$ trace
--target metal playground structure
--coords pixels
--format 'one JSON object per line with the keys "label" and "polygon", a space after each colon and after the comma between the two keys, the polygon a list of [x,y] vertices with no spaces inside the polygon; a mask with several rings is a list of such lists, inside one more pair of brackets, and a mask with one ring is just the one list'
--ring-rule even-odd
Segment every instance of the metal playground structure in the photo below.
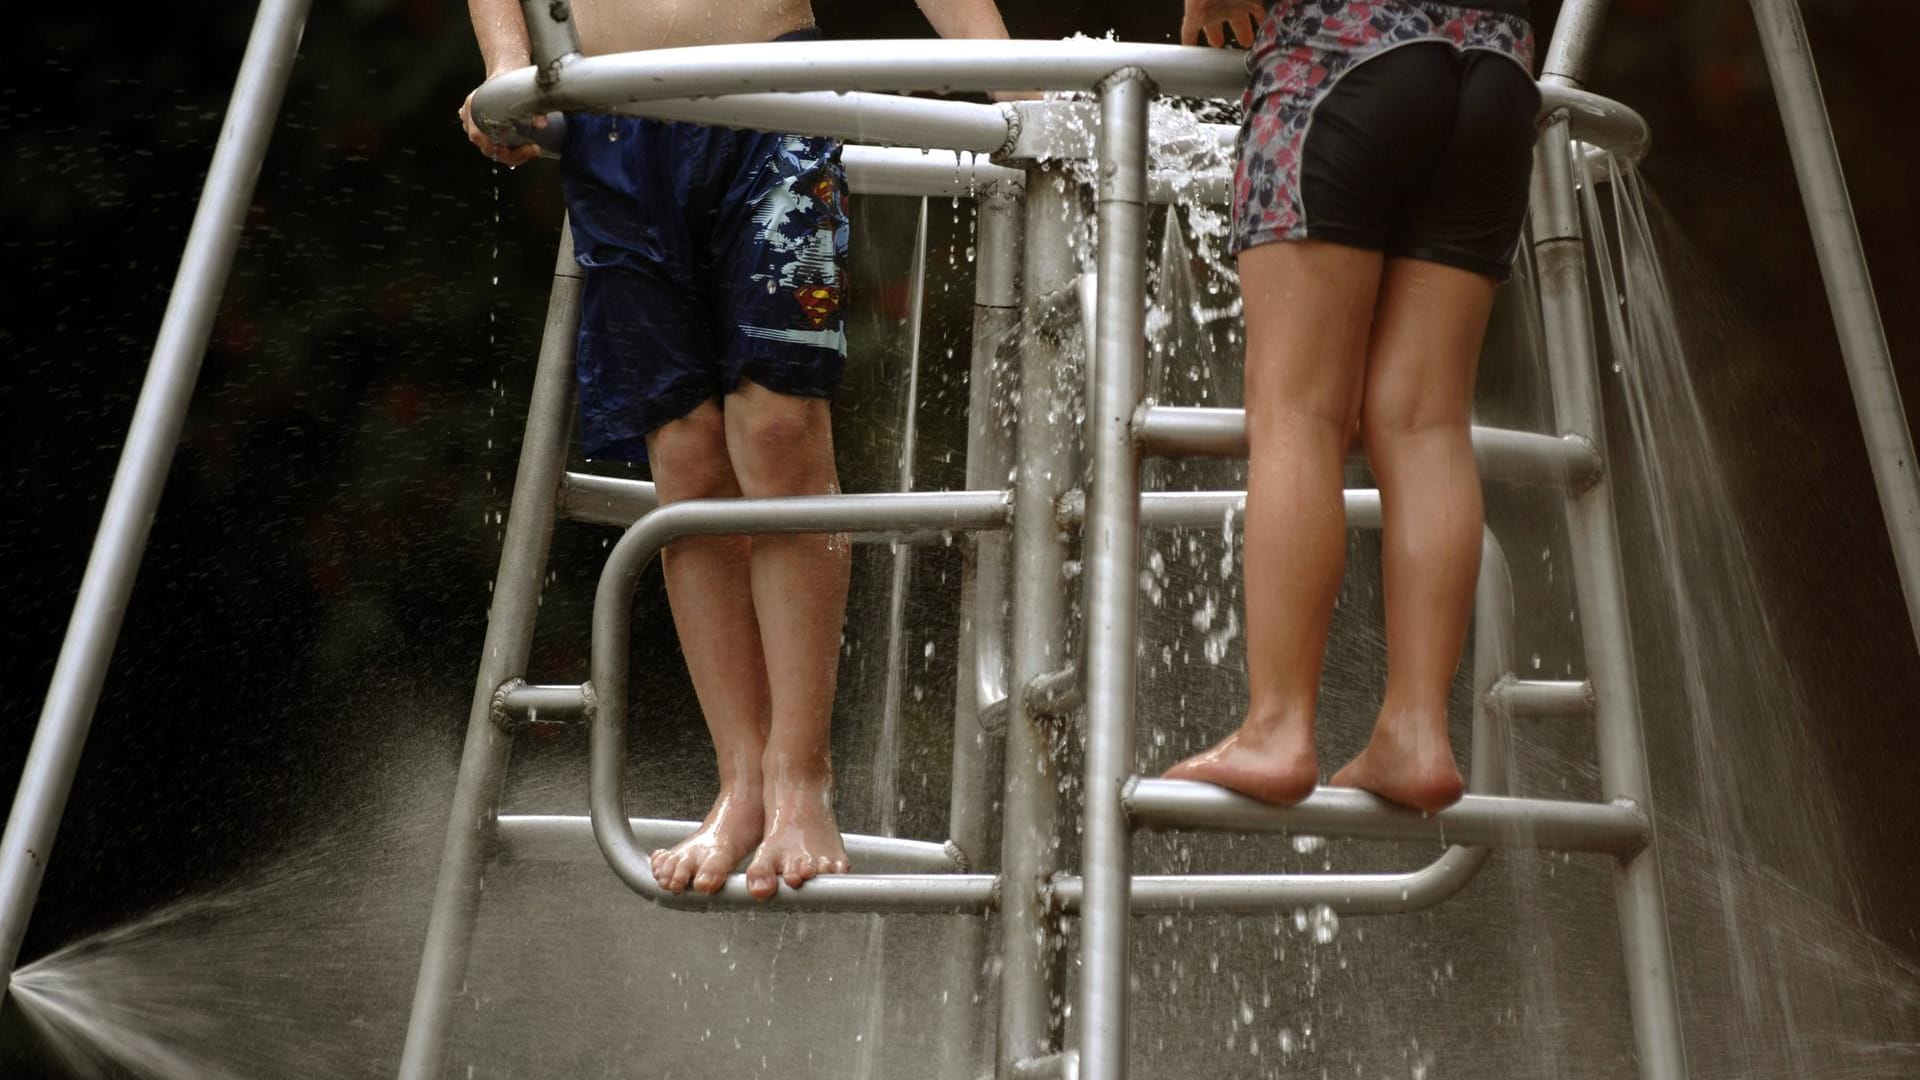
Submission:
{"label": "metal playground structure", "polygon": [[[1169,171],[1147,122],[1154,94],[1235,99],[1247,78],[1237,52],[1097,41],[899,41],[738,45],[582,58],[564,0],[526,0],[535,66],[485,85],[474,112],[496,131],[551,110],[593,110],[840,137],[853,191],[978,201],[966,491],[695,501],[657,508],[650,484],[566,471],[580,277],[563,234],[452,812],[400,1073],[405,1080],[438,1080],[444,1069],[455,1000],[464,979],[484,868],[503,852],[586,852],[589,834],[619,879],[653,904],[692,910],[757,908],[737,874],[716,896],[667,894],[652,877],[645,851],[686,833],[693,823],[629,818],[625,808],[631,607],[637,575],[673,539],[697,534],[848,532],[857,539],[913,545],[966,535],[948,837],[930,841],[847,835],[856,872],[779,890],[769,906],[800,911],[945,914],[946,1075],[972,1076],[973,990],[996,926],[1001,970],[994,1076],[1116,1079],[1128,1075],[1128,941],[1133,915],[1168,912],[1269,914],[1320,903],[1341,914],[1403,914],[1447,901],[1502,847],[1588,853],[1613,859],[1621,946],[1641,1077],[1672,1080],[1688,1075],[1654,837],[1610,468],[1604,446],[1587,257],[1594,221],[1581,204],[1612,159],[1638,159],[1650,140],[1638,114],[1582,89],[1608,3],[1569,0],[1546,57],[1530,231],[1556,428],[1549,434],[1476,427],[1473,442],[1487,482],[1530,484],[1562,501],[1573,557],[1585,678],[1552,682],[1518,677],[1506,556],[1487,532],[1476,599],[1470,792],[1454,807],[1426,817],[1353,790],[1323,787],[1298,806],[1279,810],[1211,786],[1137,776],[1135,733],[1139,548],[1142,529],[1215,525],[1244,502],[1244,492],[1143,492],[1144,458],[1245,455],[1244,414],[1149,401],[1144,391],[1146,224],[1154,203],[1226,200],[1226,176]],[[306,12],[307,0],[265,0],[260,13],[0,853],[0,959],[12,970],[67,795]],[[1803,26],[1793,0],[1754,0],[1911,614],[1920,627],[1920,482]],[[1135,830],[1211,830],[1450,842],[1428,867],[1402,874],[1134,875],[1130,845]],[[559,518],[621,527],[595,594],[589,678],[571,686],[524,682],[550,537]],[[513,817],[498,806],[514,734],[535,720],[590,727],[590,816]],[[1506,724],[1518,717],[1586,717],[1594,728],[1603,801],[1548,800],[1503,790]],[[1026,305],[1078,295],[1089,323],[1085,422],[1050,406],[1080,373],[1044,337],[1010,335]],[[1081,805],[1064,805],[1049,737],[1078,718],[1086,735]],[[894,96],[909,91],[991,91],[1012,86],[1092,95],[998,106]],[[1060,1002],[1064,923],[1078,919],[1077,1045],[1069,1046]],[[1350,525],[1378,527],[1378,493],[1347,491]],[[1079,818],[1080,865],[1062,866],[1058,838]],[[1083,265],[1073,239],[1090,207],[1098,243]],[[990,806],[1001,805],[999,865],[987,866]],[[1004,748],[1004,792],[989,791],[990,747]],[[1087,161],[1093,190],[1056,180]],[[1068,588],[1083,588],[1076,631]]]}

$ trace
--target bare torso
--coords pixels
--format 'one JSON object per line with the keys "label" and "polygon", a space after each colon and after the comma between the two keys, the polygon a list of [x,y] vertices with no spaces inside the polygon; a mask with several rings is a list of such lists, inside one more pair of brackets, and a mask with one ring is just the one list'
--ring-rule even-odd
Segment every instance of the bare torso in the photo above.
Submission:
{"label": "bare torso", "polygon": [[769,41],[787,33],[815,25],[810,0],[573,0],[572,5],[584,54],[593,55],[673,47]]}

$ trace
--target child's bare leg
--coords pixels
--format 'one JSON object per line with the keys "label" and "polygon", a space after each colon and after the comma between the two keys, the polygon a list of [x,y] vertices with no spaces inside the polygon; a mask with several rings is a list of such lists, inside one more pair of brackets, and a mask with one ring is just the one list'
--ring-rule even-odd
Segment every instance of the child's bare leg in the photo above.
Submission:
{"label": "child's bare leg", "polygon": [[[699,830],[683,842],[652,854],[653,874],[667,890],[714,892],[761,838],[764,824],[762,766],[769,706],[762,653],[750,591],[750,542],[745,536],[712,536],[678,539],[663,551],[664,576],[681,648],[715,748],[721,790]],[[716,402],[709,401],[648,437],[648,454],[662,504],[693,498],[737,497],[742,493],[727,452],[724,421]]]}
{"label": "child's bare leg", "polygon": [[1447,736],[1447,699],[1464,643],[1481,554],[1484,508],[1469,428],[1475,371],[1496,285],[1486,277],[1430,262],[1393,258],[1385,270],[1369,361],[1362,425],[1370,461],[1382,495],[1384,519],[1383,554],[1388,662],[1386,697],[1367,749],[1333,778],[1335,784],[1363,788],[1396,802],[1434,812],[1459,798],[1463,785]]}
{"label": "child's bare leg", "polygon": [[[833,811],[829,729],[850,568],[850,549],[845,537],[808,534],[756,537],[752,555],[752,590],[763,643],[771,707],[771,722],[763,764],[767,826],[764,839],[747,872],[749,890],[762,899],[773,895],[781,878],[792,888],[819,874],[847,872],[849,864]],[[744,494],[757,497],[829,494],[838,491],[827,400],[784,395],[745,380],[725,401],[728,443]]]}
{"label": "child's bare leg", "polygon": [[1317,784],[1317,761],[1313,746],[1315,705],[1329,626],[1343,570],[1347,542],[1343,498],[1343,465],[1358,413],[1369,329],[1376,301],[1382,258],[1378,253],[1311,241],[1258,245],[1238,258],[1248,333],[1245,385],[1250,452],[1244,567],[1250,706],[1243,725],[1225,741],[1167,771],[1170,778],[1208,781],[1272,803],[1289,804],[1304,798]]}

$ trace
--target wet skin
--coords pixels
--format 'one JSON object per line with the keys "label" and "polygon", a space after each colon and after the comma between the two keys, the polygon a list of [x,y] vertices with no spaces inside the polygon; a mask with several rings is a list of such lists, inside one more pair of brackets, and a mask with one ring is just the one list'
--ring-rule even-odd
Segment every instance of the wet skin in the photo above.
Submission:
{"label": "wet skin", "polygon": [[1240,254],[1248,333],[1246,381],[1250,459],[1245,568],[1250,705],[1241,727],[1217,745],[1170,768],[1167,778],[1210,782],[1278,806],[1307,797],[1318,783],[1314,717],[1328,630],[1346,558],[1342,466],[1356,423],[1381,492],[1388,667],[1385,697],[1367,748],[1333,777],[1333,784],[1366,790],[1394,802],[1432,813],[1455,802],[1464,788],[1447,736],[1446,702],[1464,644],[1478,568],[1484,515],[1469,429],[1475,370],[1496,284],[1488,278],[1442,265],[1312,241],[1259,245]]}

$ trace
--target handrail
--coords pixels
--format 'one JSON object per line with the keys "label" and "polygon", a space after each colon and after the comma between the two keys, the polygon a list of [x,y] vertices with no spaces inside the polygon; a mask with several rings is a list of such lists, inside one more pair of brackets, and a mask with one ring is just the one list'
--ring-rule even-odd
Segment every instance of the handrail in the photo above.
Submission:
{"label": "handrail", "polygon": [[[475,93],[472,108],[477,124],[502,140],[517,142],[513,124],[550,111],[580,110],[809,134],[865,143],[915,146],[1019,157],[1085,158],[1092,154],[1093,132],[1089,102],[1057,100],[1002,106],[901,96],[913,91],[978,92],[1014,88],[1087,92],[1115,69],[1143,69],[1161,94],[1237,99],[1245,85],[1244,52],[1206,48],[1100,41],[914,40],[756,43],[664,49],[571,58],[549,69],[550,85],[540,86],[540,69],[531,66],[487,82]],[[1573,137],[1638,162],[1646,153],[1652,136],[1644,117],[1619,102],[1570,86],[1541,83],[1542,118],[1566,112]],[[1219,138],[1231,138],[1232,125],[1202,125]],[[1070,113],[1072,122],[1046,125],[1044,117]]]}
{"label": "handrail", "polygon": [[[633,596],[640,572],[669,542],[686,536],[742,533],[846,533],[858,528],[909,534],[929,530],[978,531],[1006,528],[1011,510],[1003,491],[687,500],[662,507],[636,521],[616,543],[601,574],[593,609],[590,683],[600,702],[590,724],[590,813],[595,838],[615,874],[638,894],[662,906],[706,909],[759,906],[737,874],[714,896],[669,893],[656,881],[625,810],[629,662]],[[993,875],[846,875],[815,879],[800,891],[781,883],[769,903],[796,910],[981,913],[995,906],[997,886]]]}

